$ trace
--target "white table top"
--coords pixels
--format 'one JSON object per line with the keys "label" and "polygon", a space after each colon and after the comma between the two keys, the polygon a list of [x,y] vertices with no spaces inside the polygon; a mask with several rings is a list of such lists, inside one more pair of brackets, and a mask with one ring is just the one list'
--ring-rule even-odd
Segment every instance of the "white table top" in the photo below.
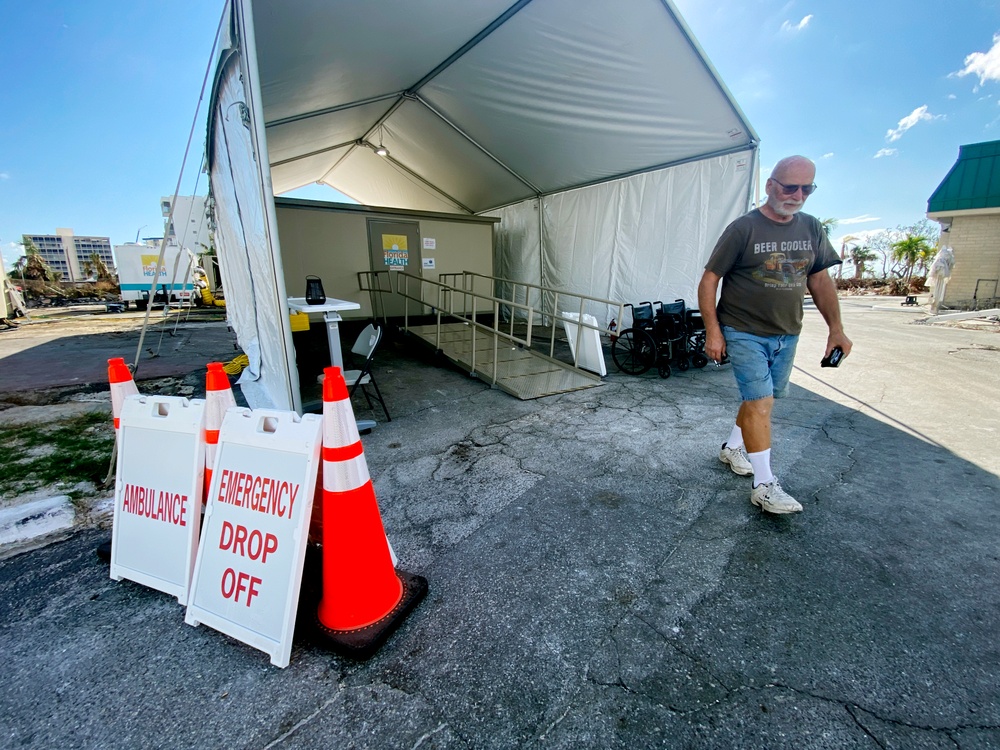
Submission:
{"label": "white table top", "polygon": [[359,303],[327,297],[324,304],[308,304],[304,297],[287,297],[288,306],[293,310],[306,313],[313,312],[317,313],[324,312],[337,312],[349,310],[356,310],[362,308]]}

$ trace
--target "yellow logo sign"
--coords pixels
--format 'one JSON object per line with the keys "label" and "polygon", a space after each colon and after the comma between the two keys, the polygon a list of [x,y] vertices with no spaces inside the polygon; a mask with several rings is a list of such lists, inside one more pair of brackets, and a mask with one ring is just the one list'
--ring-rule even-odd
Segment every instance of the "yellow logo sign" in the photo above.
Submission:
{"label": "yellow logo sign", "polygon": [[382,240],[385,264],[390,268],[397,267],[404,267],[408,265],[408,247],[406,235],[402,235],[382,234]]}

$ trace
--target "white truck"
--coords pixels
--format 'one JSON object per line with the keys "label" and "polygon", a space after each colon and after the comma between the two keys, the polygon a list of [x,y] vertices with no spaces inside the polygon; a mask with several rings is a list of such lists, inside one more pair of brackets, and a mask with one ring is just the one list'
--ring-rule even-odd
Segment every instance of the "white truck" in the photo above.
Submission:
{"label": "white truck", "polygon": [[162,305],[177,303],[184,305],[191,304],[195,289],[193,271],[198,259],[191,252],[175,244],[166,244],[162,264],[157,268],[160,249],[160,242],[153,244],[138,244],[132,243],[114,246],[114,253],[122,300],[127,304],[132,301],[138,310],[145,310],[150,303]]}

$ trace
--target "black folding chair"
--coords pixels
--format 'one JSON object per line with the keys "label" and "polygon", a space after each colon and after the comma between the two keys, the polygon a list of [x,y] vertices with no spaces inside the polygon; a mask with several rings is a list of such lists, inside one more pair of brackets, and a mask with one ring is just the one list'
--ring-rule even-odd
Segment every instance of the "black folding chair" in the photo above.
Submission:
{"label": "black folding chair", "polygon": [[[375,353],[381,341],[383,333],[382,327],[377,324],[369,324],[362,331],[357,338],[351,350],[353,363],[358,366],[354,369],[345,369],[342,374],[349,391],[349,397],[352,397],[359,386],[370,408],[374,410],[373,399],[379,403],[389,422],[391,418],[386,403],[374,378],[371,369]],[[369,392],[367,385],[372,385],[374,393]],[[324,374],[318,377],[319,382],[323,382]]]}
{"label": "black folding chair", "polygon": [[[349,389],[349,396],[353,397],[355,391],[359,386],[367,401],[369,408],[374,409],[372,402],[373,398],[379,403],[388,421],[392,421],[384,399],[371,371],[372,364],[375,353],[382,339],[383,331],[382,327],[376,324],[369,324],[359,335],[350,352],[363,361],[358,369],[345,370],[344,374],[345,382]],[[370,384],[374,390],[374,394],[370,394],[367,387]]]}

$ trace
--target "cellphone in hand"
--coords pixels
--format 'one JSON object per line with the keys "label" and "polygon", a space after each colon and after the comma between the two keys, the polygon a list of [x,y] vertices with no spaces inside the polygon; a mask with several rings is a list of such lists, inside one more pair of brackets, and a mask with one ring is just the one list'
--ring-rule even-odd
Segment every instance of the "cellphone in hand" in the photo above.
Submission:
{"label": "cellphone in hand", "polygon": [[842,348],[838,346],[833,349],[829,355],[821,360],[821,367],[838,367],[844,356]]}

